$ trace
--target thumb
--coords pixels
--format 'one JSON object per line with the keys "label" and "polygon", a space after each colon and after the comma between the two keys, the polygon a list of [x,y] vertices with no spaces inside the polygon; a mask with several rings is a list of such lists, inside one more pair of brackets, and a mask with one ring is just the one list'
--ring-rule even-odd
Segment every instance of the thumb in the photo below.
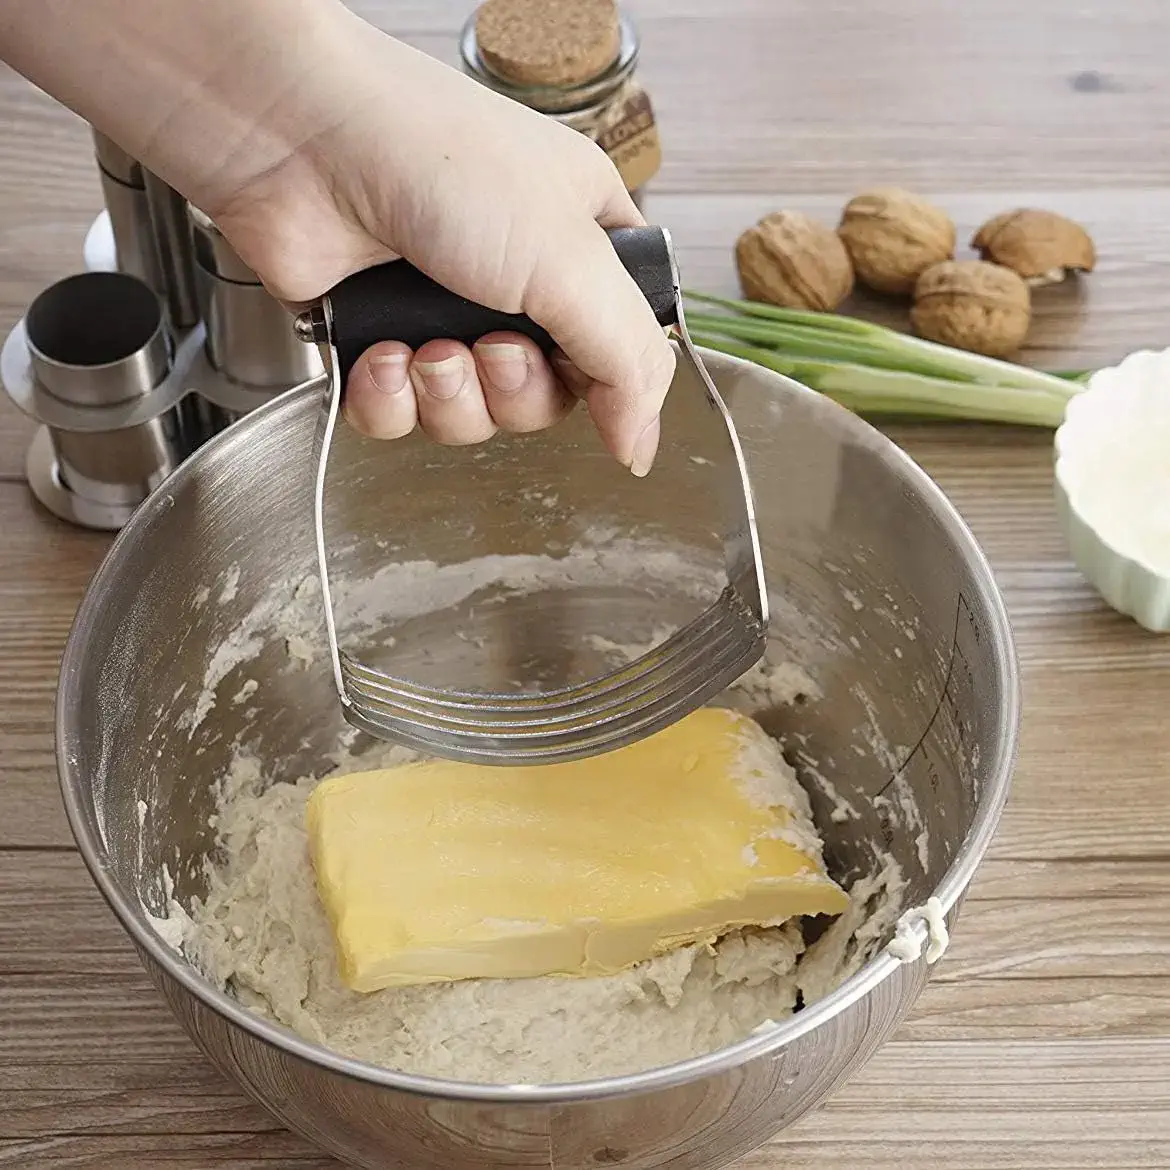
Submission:
{"label": "thumb", "polygon": [[637,284],[623,266],[603,228],[590,220],[552,255],[543,255],[525,292],[524,311],[550,333],[571,364],[579,370],[587,385],[575,391],[586,399],[589,411],[608,449],[622,463],[641,476],[649,470],[658,442],[658,417],[674,372],[674,352]]}

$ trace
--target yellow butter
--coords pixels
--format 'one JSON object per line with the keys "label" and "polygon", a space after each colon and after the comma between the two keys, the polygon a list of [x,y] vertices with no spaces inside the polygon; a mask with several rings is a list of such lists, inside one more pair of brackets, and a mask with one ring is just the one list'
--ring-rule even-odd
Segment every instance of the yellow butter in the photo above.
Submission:
{"label": "yellow butter", "polygon": [[434,761],[325,779],[308,800],[306,823],[320,897],[333,927],[342,978],[351,989],[365,993],[390,986],[471,978],[606,975],[687,943],[712,941],[733,928],[774,923],[799,915],[840,914],[848,898],[817,864],[812,826],[799,810],[777,746],[753,720],[729,710],[703,709],[650,738],[600,757],[548,766],[507,768]]}

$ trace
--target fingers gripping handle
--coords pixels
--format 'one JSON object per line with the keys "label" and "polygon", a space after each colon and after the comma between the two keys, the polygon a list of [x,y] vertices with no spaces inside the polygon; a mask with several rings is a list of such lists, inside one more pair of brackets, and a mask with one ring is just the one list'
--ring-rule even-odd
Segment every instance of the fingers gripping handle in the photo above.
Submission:
{"label": "fingers gripping handle", "polygon": [[[435,338],[451,338],[470,345],[486,334],[497,331],[515,331],[531,338],[547,355],[556,344],[544,329],[526,315],[497,312],[448,291],[402,259],[361,271],[338,284],[325,298],[324,312],[314,311],[298,320],[298,332],[306,338],[331,344],[337,356],[341,386],[343,390],[350,371],[365,350],[379,341],[397,340],[415,349]],[[607,232],[619,259],[638,285],[662,326],[677,323],[677,273],[668,233],[658,226],[613,229]]]}

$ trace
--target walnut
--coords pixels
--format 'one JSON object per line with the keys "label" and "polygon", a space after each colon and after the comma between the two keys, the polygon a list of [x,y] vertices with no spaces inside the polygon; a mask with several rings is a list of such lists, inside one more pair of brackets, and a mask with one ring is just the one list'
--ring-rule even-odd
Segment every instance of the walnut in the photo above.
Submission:
{"label": "walnut", "polygon": [[970,245],[985,259],[1013,270],[1033,285],[1057,283],[1064,279],[1068,271],[1091,271],[1097,262],[1093,240],[1079,224],[1053,212],[1031,209],[1019,209],[990,218],[976,233]]}
{"label": "walnut", "polygon": [[844,245],[832,229],[799,212],[781,211],[770,214],[742,233],[736,244],[735,253],[742,289],[747,298],[785,307],[827,312],[836,309],[852,290],[854,281],[852,268]]}
{"label": "walnut", "polygon": [[1025,280],[1009,269],[979,260],[941,262],[926,270],[917,281],[911,321],[920,335],[933,341],[990,356],[1002,356],[1017,350],[1025,339],[1031,319],[1030,290]]}
{"label": "walnut", "polygon": [[892,187],[874,189],[855,196],[845,207],[838,230],[851,258],[858,278],[880,293],[911,294],[919,276],[930,266],[953,256],[956,242],[955,226],[946,214],[925,200],[907,191]]}

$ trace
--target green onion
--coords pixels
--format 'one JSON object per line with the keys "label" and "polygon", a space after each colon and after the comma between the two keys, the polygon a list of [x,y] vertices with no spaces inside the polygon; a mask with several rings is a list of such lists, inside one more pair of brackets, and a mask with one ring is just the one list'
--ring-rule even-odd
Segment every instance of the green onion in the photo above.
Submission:
{"label": "green onion", "polygon": [[695,343],[736,356],[786,375],[858,413],[919,418],[974,420],[1053,428],[1061,424],[1068,401],[1079,392],[1088,372],[1052,374],[931,343],[864,320],[687,292],[689,302],[719,308],[717,313],[688,307],[686,320]]}

